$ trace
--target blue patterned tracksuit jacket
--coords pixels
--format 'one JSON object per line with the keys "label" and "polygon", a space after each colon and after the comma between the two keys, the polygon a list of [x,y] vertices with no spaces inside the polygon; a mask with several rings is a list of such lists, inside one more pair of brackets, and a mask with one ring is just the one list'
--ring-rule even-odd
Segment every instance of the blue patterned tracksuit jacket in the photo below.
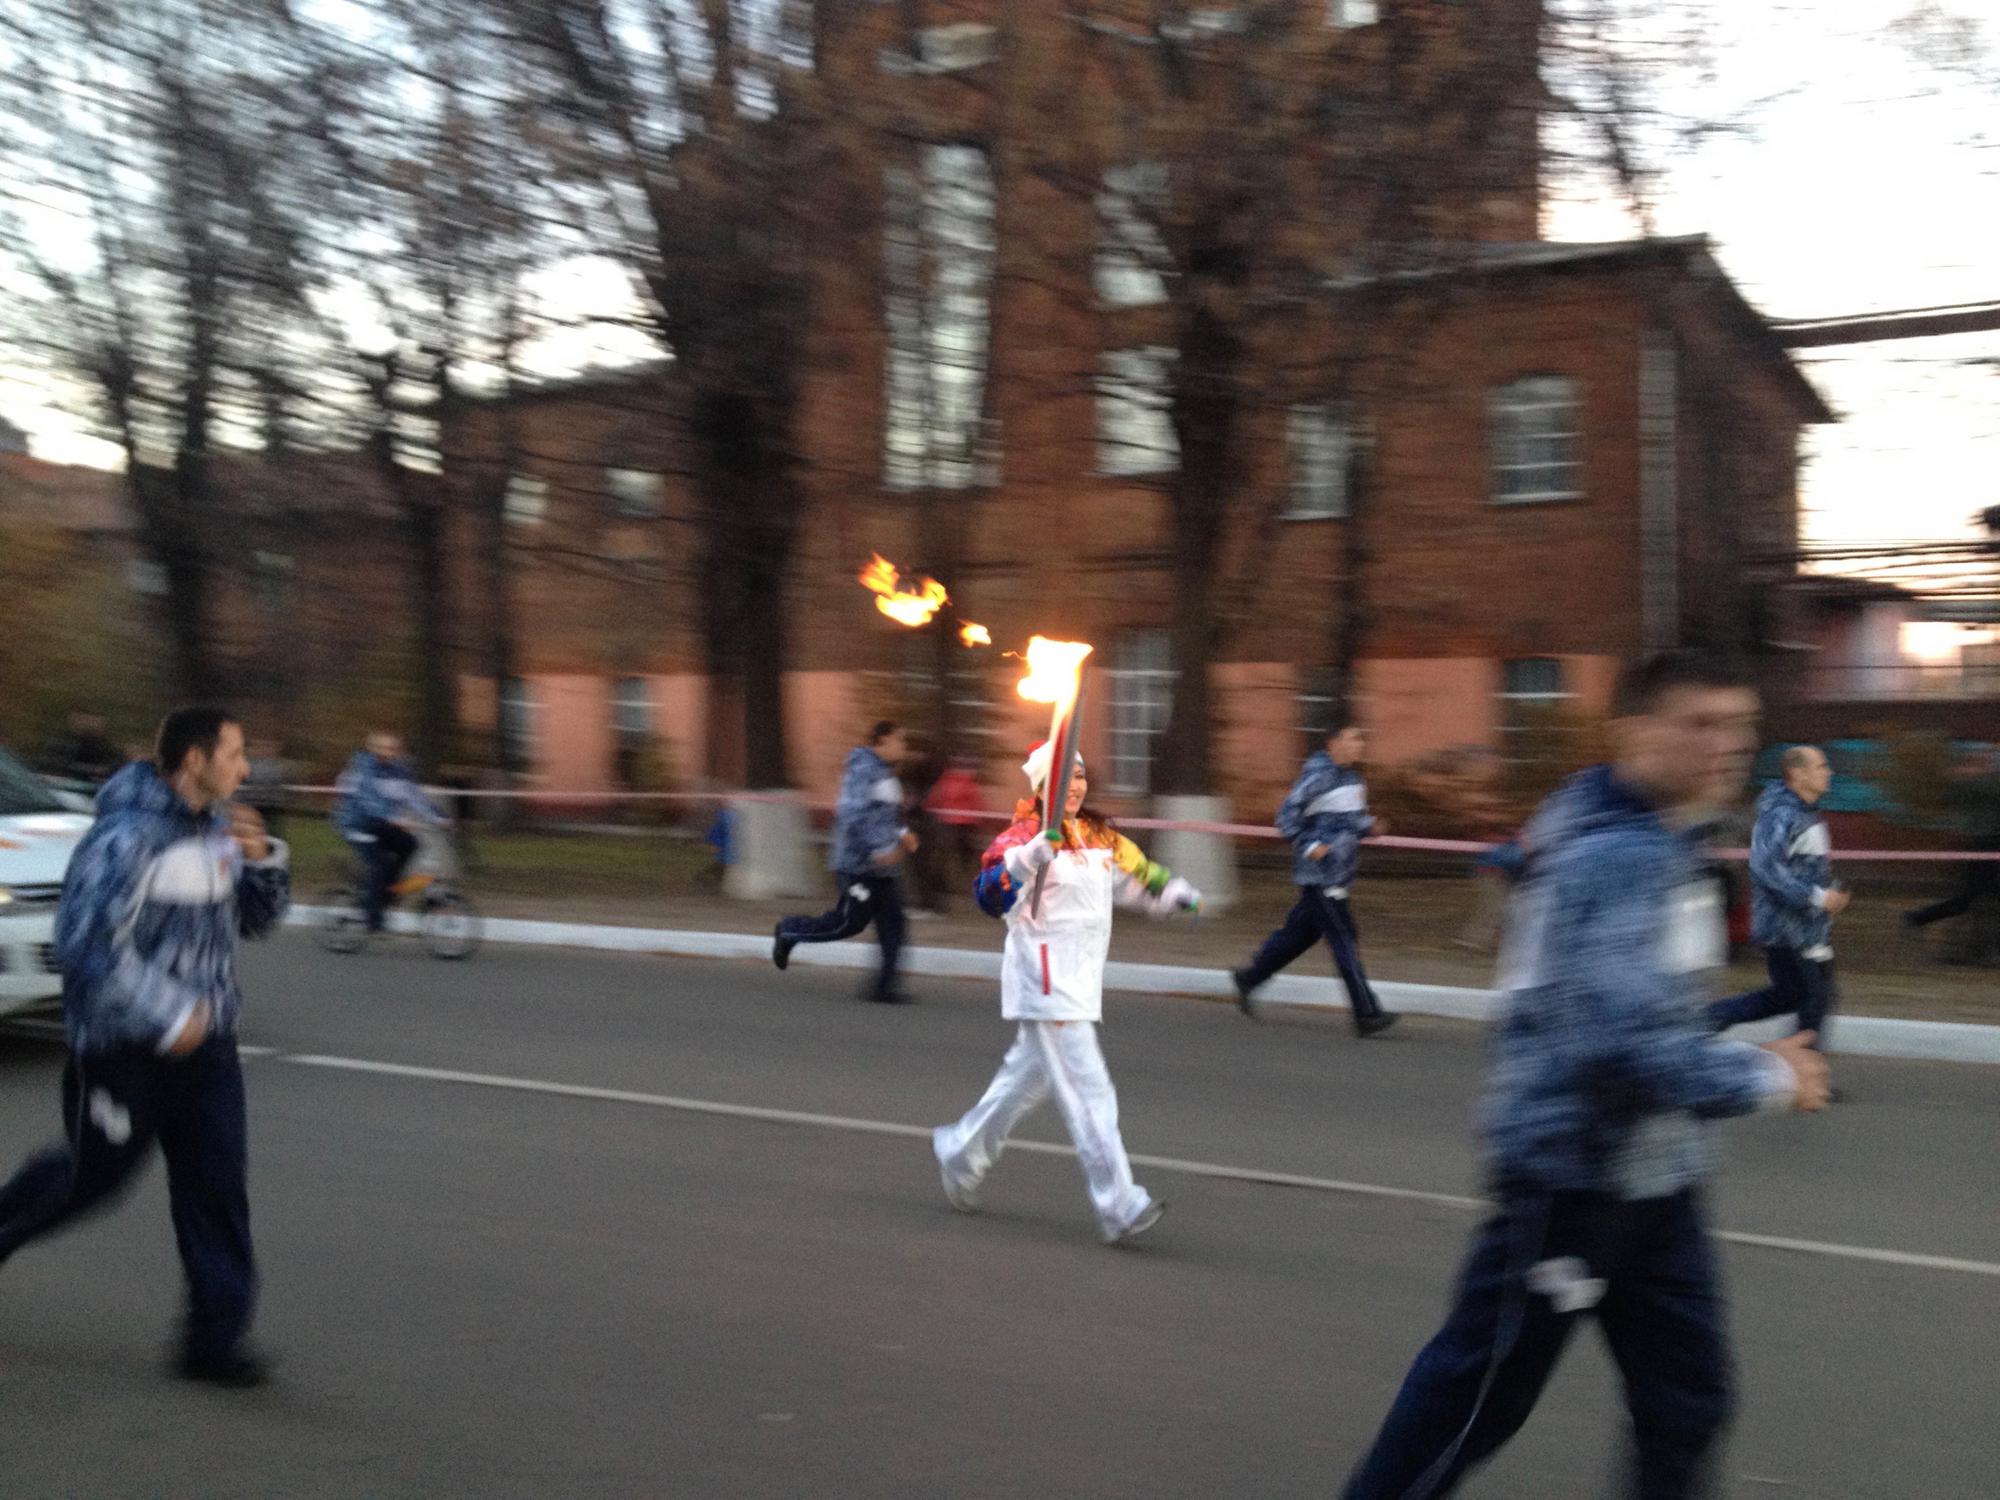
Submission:
{"label": "blue patterned tracksuit jacket", "polygon": [[[1310,755],[1277,814],[1274,826],[1294,847],[1294,884],[1344,890],[1350,887],[1358,870],[1358,844],[1374,826],[1375,820],[1368,812],[1365,781],[1356,769],[1338,766],[1325,750]],[[1319,843],[1327,846],[1328,852],[1319,859],[1309,858],[1307,851]]]}
{"label": "blue patterned tracksuit jacket", "polygon": [[1820,906],[1820,893],[1834,886],[1830,838],[1826,825],[1814,809],[1783,783],[1768,788],[1759,798],[1750,854],[1750,871],[1753,883],[1752,937],[1760,946],[1789,948],[1808,954],[1829,948],[1832,917]]}
{"label": "blue patterned tracksuit jacket", "polygon": [[364,749],[353,755],[335,783],[340,794],[332,818],[342,837],[350,839],[367,832],[371,824],[412,817],[431,822],[444,822],[443,815],[426,796],[403,761],[383,759]]}
{"label": "blue patterned tracksuit jacket", "polygon": [[829,869],[840,875],[881,874],[874,857],[894,847],[905,833],[903,813],[904,791],[894,769],[869,746],[853,749],[847,760],[835,810],[835,829],[829,856]]}
{"label": "blue patterned tracksuit jacket", "polygon": [[68,1045],[79,1054],[131,1046],[163,1049],[200,1002],[210,1002],[216,1034],[232,1035],[242,1003],[235,970],[238,936],[259,937],[276,925],[289,905],[287,850],[274,839],[270,858],[247,864],[220,809],[196,813],[148,763],[134,763],[116,774],[96,797],[97,820],[72,857],[57,913],[55,947],[64,982],[63,1007]]}
{"label": "blue patterned tracksuit jacket", "polygon": [[1495,1066],[1481,1114],[1492,1174],[1502,1188],[1602,1192],[1633,1200],[1665,1196],[1702,1180],[1712,1163],[1703,1122],[1790,1100],[1790,1068],[1749,1044],[1715,1039],[1703,1021],[1704,971],[1721,963],[1726,945],[1719,893],[1704,873],[1694,836],[1676,832],[1607,766],[1572,777],[1537,813],[1526,834],[1531,859],[1512,908],[1502,962],[1503,1016],[1494,1042]]}

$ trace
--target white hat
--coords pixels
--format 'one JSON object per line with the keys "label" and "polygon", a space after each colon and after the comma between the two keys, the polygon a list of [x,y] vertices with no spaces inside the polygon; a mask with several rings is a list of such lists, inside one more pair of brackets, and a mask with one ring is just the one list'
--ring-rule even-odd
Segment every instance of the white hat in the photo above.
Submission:
{"label": "white hat", "polygon": [[[1054,750],[1053,744],[1045,739],[1033,747],[1021,768],[1033,791],[1040,791],[1046,783],[1050,773]],[[1079,754],[1076,764],[1077,771],[1083,770],[1083,762]]]}

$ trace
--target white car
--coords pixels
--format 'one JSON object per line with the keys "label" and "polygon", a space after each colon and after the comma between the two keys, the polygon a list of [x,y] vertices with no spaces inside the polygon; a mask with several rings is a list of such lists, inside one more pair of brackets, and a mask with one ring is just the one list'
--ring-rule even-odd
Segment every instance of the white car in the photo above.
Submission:
{"label": "white car", "polygon": [[93,820],[79,809],[82,799],[53,789],[4,751],[0,751],[0,1015],[56,998],[62,989],[53,951],[54,920],[61,887],[72,854]]}

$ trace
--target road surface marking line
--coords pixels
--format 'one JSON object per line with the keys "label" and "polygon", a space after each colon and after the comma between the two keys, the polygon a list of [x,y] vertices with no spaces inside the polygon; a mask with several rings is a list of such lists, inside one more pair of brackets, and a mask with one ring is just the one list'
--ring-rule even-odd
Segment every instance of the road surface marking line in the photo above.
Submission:
{"label": "road surface marking line", "polygon": [[[278,1054],[278,1061],[303,1066],[664,1109],[679,1112],[930,1141],[932,1127],[626,1090],[316,1054]],[[1153,1155],[1132,1154],[1133,1166],[1209,1178],[1420,1203],[1468,1211],[1488,1209],[1487,1199]],[[1717,1229],[1715,1237],[1731,1244],[1904,1267],[2000,1277],[2000,1263]],[[1007,1142],[1010,1151],[1074,1157],[1072,1146],[1018,1139]]]}

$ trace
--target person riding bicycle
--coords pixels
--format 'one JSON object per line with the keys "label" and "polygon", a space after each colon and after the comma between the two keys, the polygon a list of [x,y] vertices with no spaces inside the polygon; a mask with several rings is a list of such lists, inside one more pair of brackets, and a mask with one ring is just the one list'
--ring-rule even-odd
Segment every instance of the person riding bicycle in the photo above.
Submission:
{"label": "person riding bicycle", "polygon": [[382,931],[392,888],[401,879],[417,848],[416,827],[444,825],[446,817],[421,790],[403,756],[402,739],[392,731],[371,731],[364,748],[352,757],[335,784],[340,794],[332,813],[338,833],[355,851],[366,875],[363,904],[367,932]]}

